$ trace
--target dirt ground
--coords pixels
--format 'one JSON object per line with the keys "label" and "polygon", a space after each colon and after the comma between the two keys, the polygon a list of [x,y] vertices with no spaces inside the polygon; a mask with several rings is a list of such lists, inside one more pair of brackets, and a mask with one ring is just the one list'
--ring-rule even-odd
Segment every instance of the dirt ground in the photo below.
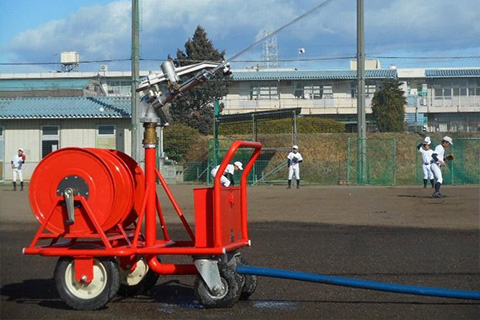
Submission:
{"label": "dirt ground", "polygon": [[[423,189],[419,186],[392,187],[348,186],[305,186],[300,189],[286,189],[282,186],[256,186],[248,188],[248,213],[250,222],[266,222],[270,221],[368,226],[381,226],[475,230],[480,229],[480,186],[443,186],[442,192],[447,197],[440,199],[431,198],[432,188]],[[23,192],[12,192],[9,186],[1,186],[0,191],[0,221],[21,222],[35,222],[28,203],[28,189]],[[194,223],[193,189],[205,186],[181,185],[171,185],[171,190],[188,221]],[[180,222],[167,198],[159,185],[158,191],[167,222],[173,223]]]}
{"label": "dirt ground", "polygon": [[[280,186],[258,186],[248,188],[249,218],[249,232],[253,247],[243,249],[242,253],[252,265],[317,273],[344,277],[451,289],[480,291],[479,254],[479,208],[480,186],[445,186],[442,191],[448,197],[441,199],[431,199],[431,190],[418,187],[380,187],[306,186],[300,189],[287,190]],[[248,301],[240,301],[231,309],[205,310],[196,300],[193,287],[194,276],[162,276],[149,294],[128,298],[117,296],[101,311],[76,311],[69,308],[59,299],[52,276],[56,260],[48,257],[21,255],[22,250],[31,240],[38,227],[29,206],[28,192],[10,191],[10,186],[2,186],[0,192],[0,319],[77,319],[88,320],[111,319],[327,319],[446,319],[480,319],[480,306],[477,301],[406,295],[262,277],[255,293]],[[193,185],[173,185],[171,189],[188,220],[193,225]],[[169,229],[171,235],[187,236],[165,195],[161,192],[162,207],[168,222],[178,222]],[[169,262],[190,263],[189,257],[164,257]]]}

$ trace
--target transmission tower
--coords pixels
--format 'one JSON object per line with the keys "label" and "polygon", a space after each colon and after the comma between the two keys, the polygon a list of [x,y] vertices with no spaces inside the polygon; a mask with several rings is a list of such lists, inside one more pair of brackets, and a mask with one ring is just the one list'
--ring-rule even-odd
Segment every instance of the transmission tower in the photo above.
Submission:
{"label": "transmission tower", "polygon": [[[262,56],[264,64],[264,67],[268,69],[272,69],[278,68],[278,50],[277,37],[273,36],[264,41],[263,46],[263,56]],[[263,33],[263,37],[265,37],[272,33],[272,31],[268,30],[264,30]]]}

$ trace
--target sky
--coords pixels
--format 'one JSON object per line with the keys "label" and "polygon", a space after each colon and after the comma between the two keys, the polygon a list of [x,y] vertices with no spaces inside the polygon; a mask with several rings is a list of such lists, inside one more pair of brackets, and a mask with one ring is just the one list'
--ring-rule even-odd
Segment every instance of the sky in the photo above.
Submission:
{"label": "sky", "polygon": [[[81,61],[79,71],[98,71],[101,65],[108,65],[109,71],[130,71],[131,43],[131,0],[0,0],[0,73],[53,72],[59,70],[60,52],[65,51],[78,51]],[[394,65],[400,68],[431,68],[480,67],[480,19],[479,0],[365,0],[365,51],[368,59],[379,59],[384,69]],[[183,50],[185,41],[193,36],[196,26],[202,25],[216,48],[225,51],[228,59],[258,40],[266,30],[274,31],[326,0],[140,0],[140,70],[158,71],[161,63],[169,54],[175,58],[177,49]],[[325,5],[278,34],[276,38],[278,49],[279,67],[306,70],[344,70],[350,68],[349,62],[356,56],[356,0],[329,0]],[[233,69],[263,65],[261,43],[232,62]],[[299,48],[305,48],[305,53],[299,55]],[[30,63],[26,65],[7,65],[13,63]]]}

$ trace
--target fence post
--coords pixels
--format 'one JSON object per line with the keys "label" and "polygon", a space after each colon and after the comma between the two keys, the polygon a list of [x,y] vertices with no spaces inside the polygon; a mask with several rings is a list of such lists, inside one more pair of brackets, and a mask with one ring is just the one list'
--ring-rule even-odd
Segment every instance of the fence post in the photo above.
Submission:
{"label": "fence post", "polygon": [[[451,173],[451,184],[454,185],[454,167],[453,162],[450,161],[450,165]],[[454,145],[451,145],[451,153],[454,154]]]}
{"label": "fence post", "polygon": [[347,182],[350,186],[350,156],[351,150],[350,146],[351,138],[348,138],[348,142],[347,155]]}
{"label": "fence post", "polygon": [[396,139],[393,139],[392,144],[393,142],[393,160],[392,158],[393,166],[393,184],[395,187],[396,183],[397,165],[397,156],[396,143]]}

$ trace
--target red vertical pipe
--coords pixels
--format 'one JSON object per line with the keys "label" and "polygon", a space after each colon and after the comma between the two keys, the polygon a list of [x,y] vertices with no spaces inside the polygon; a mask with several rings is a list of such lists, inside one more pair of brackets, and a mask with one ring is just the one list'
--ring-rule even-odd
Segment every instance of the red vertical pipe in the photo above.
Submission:
{"label": "red vertical pipe", "polygon": [[[254,148],[255,150],[244,169],[241,179],[241,209],[242,215],[241,219],[242,227],[242,233],[248,231],[247,220],[247,206],[246,187],[247,177],[254,164],[255,160],[258,158],[262,146],[260,142],[244,141],[240,141],[236,140],[232,145],[226,154],[217,172],[223,173],[229,163],[239,148]],[[214,235],[215,233],[214,242],[215,247],[219,247],[223,246],[222,239],[222,232],[221,225],[222,221],[221,206],[220,200],[222,187],[220,182],[221,174],[217,174],[214,180]],[[249,237],[244,235],[244,239]]]}
{"label": "red vertical pipe", "polygon": [[241,187],[240,193],[241,197],[241,216],[242,240],[247,241],[249,240],[248,230],[248,226],[247,193],[247,177],[260,154],[261,148],[257,145],[251,157],[247,163],[242,174],[241,179],[240,187]]}
{"label": "red vertical pipe", "polygon": [[145,234],[146,246],[154,246],[156,243],[156,172],[155,174],[156,166],[156,148],[145,148],[145,173],[146,189],[148,193],[146,195],[145,224]]}

